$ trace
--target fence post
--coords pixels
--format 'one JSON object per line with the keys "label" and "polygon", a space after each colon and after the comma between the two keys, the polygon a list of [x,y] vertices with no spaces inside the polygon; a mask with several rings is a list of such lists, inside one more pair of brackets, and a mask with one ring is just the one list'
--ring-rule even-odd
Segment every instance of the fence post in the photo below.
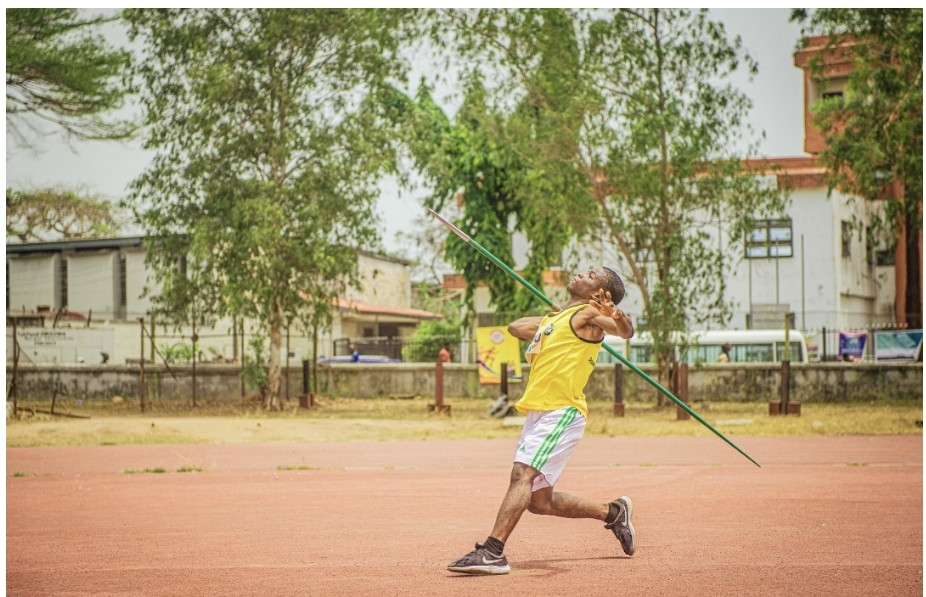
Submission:
{"label": "fence post", "polygon": [[139,370],[139,394],[140,408],[141,412],[145,412],[145,361],[144,340],[145,334],[144,317],[140,317],[138,318],[140,325],[140,349]]}
{"label": "fence post", "polygon": [[500,380],[500,390],[501,394],[508,396],[508,374],[507,363],[501,363]]}
{"label": "fence post", "polygon": [[192,407],[197,408],[197,375],[196,364],[198,359],[197,346],[198,336],[196,332],[196,326],[195,315],[192,320],[192,333],[191,337],[192,345],[192,366],[191,370],[192,374]]}
{"label": "fence post", "polygon": [[302,372],[303,392],[299,398],[299,404],[300,408],[305,408],[314,407],[314,395],[310,392],[309,373],[309,360],[305,358],[302,362]]}
{"label": "fence post", "polygon": [[436,412],[439,414],[450,414],[451,410],[450,405],[443,404],[443,362],[437,362],[435,366],[435,402],[428,405],[428,412]]}
{"label": "fence post", "polygon": [[8,403],[12,397],[12,415],[14,419],[18,417],[17,379],[19,374],[18,368],[20,353],[20,347],[18,341],[17,322],[16,317],[12,318],[13,338],[13,365],[12,378],[10,381],[7,398]]}
{"label": "fence post", "polygon": [[621,363],[617,362],[614,367],[614,402],[613,406],[614,416],[621,417],[625,417],[625,406],[623,400],[622,367]]}
{"label": "fence post", "polygon": [[[688,362],[682,362],[677,365],[675,378],[676,382],[677,391],[676,395],[683,403],[688,404],[689,391],[688,384]],[[690,414],[679,406],[676,406],[677,412],[677,420],[686,420],[690,419]]]}

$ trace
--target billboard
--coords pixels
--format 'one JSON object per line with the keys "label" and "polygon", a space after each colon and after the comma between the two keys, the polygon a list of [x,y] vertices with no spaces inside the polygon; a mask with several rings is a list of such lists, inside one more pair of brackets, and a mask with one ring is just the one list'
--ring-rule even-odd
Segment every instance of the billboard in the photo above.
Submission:
{"label": "billboard", "polygon": [[520,346],[518,339],[509,334],[506,327],[497,326],[477,327],[477,361],[480,384],[500,384],[503,363],[507,368],[507,378],[509,382],[520,382],[522,378]]}
{"label": "billboard", "polygon": [[839,331],[839,357],[845,360],[861,360],[864,355],[868,332],[849,332]]}
{"label": "billboard", "polygon": [[875,361],[914,361],[922,359],[922,352],[923,330],[896,330],[894,331],[878,331],[874,333]]}

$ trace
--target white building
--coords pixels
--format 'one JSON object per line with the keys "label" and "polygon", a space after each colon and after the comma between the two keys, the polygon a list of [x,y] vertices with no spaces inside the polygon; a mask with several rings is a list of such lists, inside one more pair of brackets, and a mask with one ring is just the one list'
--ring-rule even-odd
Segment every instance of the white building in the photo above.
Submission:
{"label": "white building", "polygon": [[[734,306],[728,329],[783,328],[786,314],[793,316],[793,326],[812,336],[823,330],[849,330],[888,327],[905,323],[903,306],[897,303],[906,283],[900,261],[905,258],[901,248],[890,252],[870,239],[867,224],[878,204],[834,191],[829,194],[822,169],[813,157],[825,146],[822,135],[812,124],[811,105],[822,97],[842,94],[851,65],[844,55],[827,55],[826,81],[815,79],[808,66],[808,58],[820,50],[826,38],[812,38],[808,47],[794,54],[795,66],[804,69],[804,98],[805,156],[750,161],[750,166],[764,168],[768,177],[775,177],[778,188],[789,189],[790,203],[782,218],[773,220],[756,219],[756,231],[726,277],[726,298]],[[621,272],[629,292],[621,307],[636,319],[644,309],[628,272]],[[564,285],[570,278],[550,271],[544,282],[544,292],[554,300],[565,297]],[[579,267],[592,267],[602,264],[618,264],[622,261],[613,248],[596,250],[593,263],[584,263]],[[476,312],[490,312],[488,289],[479,287],[474,294]],[[516,257],[515,267],[524,268],[524,241],[517,233],[512,240]],[[459,289],[465,284],[460,276],[446,276],[444,287]],[[720,247],[730,244],[719,225],[714,238]]]}
{"label": "white building", "polygon": [[[144,237],[13,244],[7,244],[7,358],[13,358],[13,326],[26,362],[101,363],[105,352],[114,364],[144,358],[159,362],[159,356],[186,346],[191,348],[194,331],[201,360],[235,361],[250,350],[245,341],[251,333],[250,322],[236,322],[218,319],[193,328],[192,324],[175,325],[157,321],[153,329],[151,323],[153,278],[145,265]],[[285,348],[293,361],[311,357],[317,345],[318,355],[346,354],[348,343],[355,343],[362,354],[381,354],[398,359],[401,339],[413,334],[420,321],[440,319],[443,315],[412,308],[408,261],[361,251],[357,257],[362,289],[350,289],[338,300],[330,331],[322,331],[317,340],[294,328],[289,330]]]}

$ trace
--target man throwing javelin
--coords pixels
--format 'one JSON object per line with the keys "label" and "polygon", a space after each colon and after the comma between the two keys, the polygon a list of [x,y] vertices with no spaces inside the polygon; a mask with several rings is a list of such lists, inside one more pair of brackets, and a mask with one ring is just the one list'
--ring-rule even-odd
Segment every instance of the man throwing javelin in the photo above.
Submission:
{"label": "man throwing javelin", "polygon": [[595,366],[601,343],[606,333],[626,338],[633,337],[633,323],[616,305],[624,296],[623,282],[613,269],[600,267],[574,277],[567,286],[569,301],[564,308],[543,317],[524,317],[511,323],[507,330],[517,338],[531,341],[525,355],[532,368],[522,397],[514,407],[527,416],[516,450],[508,490],[501,503],[493,529],[484,543],[477,543],[473,551],[447,566],[450,571],[473,574],[504,574],[511,571],[503,547],[525,510],[535,514],[600,520],[614,533],[626,555],[633,555],[635,536],[631,521],[632,505],[629,497],[623,496],[609,503],[597,503],[553,489],[574,449],[583,435],[588,411],[584,388]]}

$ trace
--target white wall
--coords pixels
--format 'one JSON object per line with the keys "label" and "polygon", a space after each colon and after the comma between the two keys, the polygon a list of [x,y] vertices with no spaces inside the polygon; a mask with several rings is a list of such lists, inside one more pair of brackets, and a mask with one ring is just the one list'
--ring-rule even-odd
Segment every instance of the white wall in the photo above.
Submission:
{"label": "white wall", "polygon": [[90,253],[73,253],[66,256],[68,263],[68,309],[86,315],[93,311],[93,318],[113,319],[121,317],[120,293],[119,251],[104,250]]}
{"label": "white wall", "polygon": [[59,281],[60,257],[57,253],[52,255],[26,256],[9,256],[7,261],[9,282],[8,288],[9,296],[9,309],[11,313],[33,312],[40,306],[47,306],[54,310],[63,307],[59,303],[60,290]]}
{"label": "white wall", "polygon": [[158,289],[158,285],[153,282],[153,276],[149,276],[145,266],[145,251],[129,251],[125,252],[126,266],[126,310],[125,317],[130,320],[135,320],[139,317],[144,317],[152,309],[152,301],[150,297],[143,297],[145,288],[150,285],[155,293]]}

